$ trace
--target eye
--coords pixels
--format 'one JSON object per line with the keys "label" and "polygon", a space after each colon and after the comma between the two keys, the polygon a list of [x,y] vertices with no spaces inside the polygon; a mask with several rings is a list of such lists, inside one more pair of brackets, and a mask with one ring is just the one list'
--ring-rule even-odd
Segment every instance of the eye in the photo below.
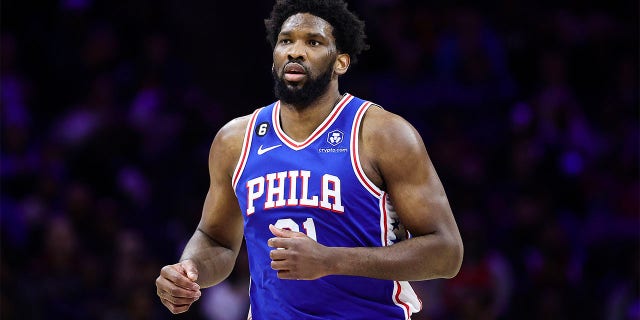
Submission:
{"label": "eye", "polygon": [[289,39],[284,38],[286,39],[282,39],[278,42],[281,44],[290,44],[291,42],[291,40]]}
{"label": "eye", "polygon": [[310,40],[309,43],[311,46],[316,46],[320,45],[320,42],[319,42],[315,40]]}

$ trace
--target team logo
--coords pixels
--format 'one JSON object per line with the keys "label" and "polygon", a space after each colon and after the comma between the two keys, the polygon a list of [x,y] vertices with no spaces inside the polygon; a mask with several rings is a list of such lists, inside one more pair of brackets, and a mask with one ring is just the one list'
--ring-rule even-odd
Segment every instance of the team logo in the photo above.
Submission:
{"label": "team logo", "polygon": [[344,138],[344,133],[339,130],[334,130],[330,132],[329,132],[327,136],[327,142],[333,146],[336,146],[342,142]]}

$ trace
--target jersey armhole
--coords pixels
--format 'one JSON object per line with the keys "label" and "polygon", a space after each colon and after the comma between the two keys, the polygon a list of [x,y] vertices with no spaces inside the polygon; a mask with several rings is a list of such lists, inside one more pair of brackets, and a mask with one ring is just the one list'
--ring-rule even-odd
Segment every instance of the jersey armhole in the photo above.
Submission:
{"label": "jersey armhole", "polygon": [[252,113],[251,119],[248,124],[245,132],[242,149],[241,150],[241,155],[235,168],[233,173],[232,186],[235,191],[239,179],[242,174],[248,158],[248,154],[251,148],[251,145],[253,134],[256,119],[259,113],[263,108],[259,108]]}
{"label": "jersey armhole", "polygon": [[378,106],[366,100],[359,108],[353,121],[351,133],[352,132],[350,144],[351,146],[351,161],[352,167],[357,178],[364,188],[370,192],[371,194],[380,199],[383,195],[383,191],[374,184],[366,175],[360,162],[359,149],[359,135],[363,119],[366,112],[370,106]]}

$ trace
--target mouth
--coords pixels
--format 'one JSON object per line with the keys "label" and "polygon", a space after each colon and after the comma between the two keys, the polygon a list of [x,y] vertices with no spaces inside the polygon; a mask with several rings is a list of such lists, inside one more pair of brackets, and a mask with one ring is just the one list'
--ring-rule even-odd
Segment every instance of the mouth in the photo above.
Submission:
{"label": "mouth", "polygon": [[292,62],[291,62],[284,66],[284,80],[288,81],[289,82],[298,82],[302,80],[307,76],[307,72],[305,67],[298,63]]}

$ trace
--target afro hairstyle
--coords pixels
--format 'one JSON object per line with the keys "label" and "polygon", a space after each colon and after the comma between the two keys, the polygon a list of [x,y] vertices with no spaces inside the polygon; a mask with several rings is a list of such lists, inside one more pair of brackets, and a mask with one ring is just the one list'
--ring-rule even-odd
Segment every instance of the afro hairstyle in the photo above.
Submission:
{"label": "afro hairstyle", "polygon": [[283,23],[291,16],[300,13],[308,13],[321,18],[328,22],[333,28],[333,35],[336,40],[336,47],[339,52],[349,54],[352,64],[357,62],[357,57],[362,51],[366,50],[370,47],[365,43],[366,35],[364,31],[365,23],[347,8],[347,3],[343,0],[277,0],[268,19],[264,19],[267,33],[267,39],[273,48],[275,47],[279,33]]}

